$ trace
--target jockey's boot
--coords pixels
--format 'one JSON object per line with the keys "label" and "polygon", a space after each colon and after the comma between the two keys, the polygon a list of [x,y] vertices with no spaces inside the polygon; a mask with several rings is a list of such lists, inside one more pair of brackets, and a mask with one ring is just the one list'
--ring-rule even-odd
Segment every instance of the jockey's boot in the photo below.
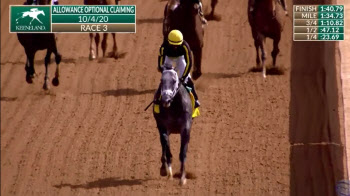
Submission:
{"label": "jockey's boot", "polygon": [[198,12],[200,16],[202,24],[205,25],[207,25],[207,21],[204,16],[204,14],[202,10],[202,3],[200,2],[195,4],[195,8],[198,9]]}
{"label": "jockey's boot", "polygon": [[191,78],[189,76],[188,78],[188,82],[187,80],[186,86],[190,87],[192,90],[193,91],[191,91],[194,97],[195,101],[195,108],[199,107],[200,105],[200,103],[198,99],[198,96],[195,89],[194,84]]}

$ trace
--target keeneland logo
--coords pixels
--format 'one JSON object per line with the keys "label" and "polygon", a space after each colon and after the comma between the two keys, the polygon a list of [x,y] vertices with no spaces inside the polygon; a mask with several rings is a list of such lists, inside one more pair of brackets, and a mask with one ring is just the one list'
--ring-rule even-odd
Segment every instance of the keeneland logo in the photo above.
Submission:
{"label": "keeneland logo", "polygon": [[28,16],[31,18],[32,18],[32,19],[29,24],[30,25],[32,24],[33,20],[36,20],[42,24],[44,24],[38,19],[38,15],[42,14],[43,15],[45,16],[45,14],[43,10],[39,10],[38,8],[33,8],[31,9],[29,10],[31,11],[22,12],[22,16],[16,19],[16,24],[18,24],[18,20],[21,19],[22,19]]}
{"label": "keeneland logo", "polygon": [[10,28],[10,32],[51,32],[51,24],[50,7],[48,6],[11,6],[11,13],[10,18],[11,22],[10,23],[11,27]]}

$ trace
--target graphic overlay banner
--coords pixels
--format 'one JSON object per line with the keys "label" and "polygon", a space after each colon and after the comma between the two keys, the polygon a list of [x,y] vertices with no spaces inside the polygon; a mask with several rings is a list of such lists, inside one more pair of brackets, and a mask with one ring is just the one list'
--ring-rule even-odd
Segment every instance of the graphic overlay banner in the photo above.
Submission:
{"label": "graphic overlay banner", "polygon": [[61,5],[57,6],[53,5],[51,6],[10,6],[10,32],[13,33],[21,32],[25,33],[56,32],[68,33],[99,32],[113,32],[136,33],[136,5],[125,5],[121,6],[115,5],[91,6],[79,5],[69,6]]}
{"label": "graphic overlay banner", "polygon": [[344,40],[344,5],[294,5],[293,10],[293,40],[296,41],[340,41]]}
{"label": "graphic overlay banner", "polygon": [[108,6],[52,6],[52,31],[55,32],[115,32],[136,33],[136,6],[118,6],[110,5]]}

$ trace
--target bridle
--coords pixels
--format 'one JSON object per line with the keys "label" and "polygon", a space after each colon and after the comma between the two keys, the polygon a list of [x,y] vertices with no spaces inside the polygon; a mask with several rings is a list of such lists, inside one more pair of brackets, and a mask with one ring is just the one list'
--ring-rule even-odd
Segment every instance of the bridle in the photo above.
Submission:
{"label": "bridle", "polygon": [[165,94],[170,96],[171,97],[170,101],[172,102],[177,93],[179,89],[179,82],[180,84],[179,79],[177,73],[173,67],[170,68],[165,66],[163,68],[162,74],[167,73],[165,72],[169,72],[173,74],[171,75],[175,75],[176,81],[175,86],[174,84],[174,89],[170,90],[167,90],[163,91],[162,87],[161,89],[161,95]]}

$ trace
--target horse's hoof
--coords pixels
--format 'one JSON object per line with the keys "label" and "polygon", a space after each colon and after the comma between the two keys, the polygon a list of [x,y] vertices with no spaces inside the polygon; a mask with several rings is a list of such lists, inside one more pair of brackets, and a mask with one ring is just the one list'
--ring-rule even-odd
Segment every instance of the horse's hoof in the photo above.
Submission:
{"label": "horse's hoof", "polygon": [[118,52],[115,52],[114,54],[114,58],[117,59],[119,58]]}
{"label": "horse's hoof", "polygon": [[96,57],[95,55],[91,55],[90,53],[89,58],[89,60],[93,60],[97,58]]}
{"label": "horse's hoof", "polygon": [[32,75],[33,76],[29,75],[26,75],[26,82],[30,84],[34,83],[33,82],[33,79],[31,79],[35,77]]}
{"label": "horse's hoof", "polygon": [[171,167],[172,166],[166,167],[167,169],[168,179],[171,180],[173,179],[173,171]]}
{"label": "horse's hoof", "polygon": [[54,77],[56,78],[53,78],[52,83],[54,86],[58,86],[59,85],[59,81],[58,77]]}
{"label": "horse's hoof", "polygon": [[185,178],[181,178],[180,183],[181,186],[185,185],[187,183],[187,179]]}
{"label": "horse's hoof", "polygon": [[160,175],[163,176],[167,176],[167,172],[165,167],[163,164],[160,169]]}
{"label": "horse's hoof", "polygon": [[45,83],[44,82],[43,89],[45,90],[49,90],[49,85],[48,85]]}

